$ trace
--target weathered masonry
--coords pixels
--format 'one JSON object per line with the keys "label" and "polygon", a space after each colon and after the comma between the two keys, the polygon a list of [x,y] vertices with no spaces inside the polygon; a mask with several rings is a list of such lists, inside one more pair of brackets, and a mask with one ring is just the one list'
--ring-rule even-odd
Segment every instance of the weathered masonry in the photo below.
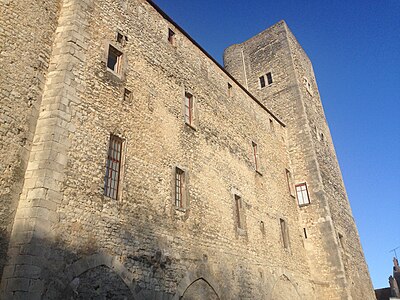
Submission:
{"label": "weathered masonry", "polygon": [[229,47],[224,54],[224,69],[150,0],[112,0],[3,0],[0,5],[0,150],[0,299],[270,299],[279,300],[314,299],[374,299],[374,293],[338,165],[310,61],[283,21],[241,44]]}

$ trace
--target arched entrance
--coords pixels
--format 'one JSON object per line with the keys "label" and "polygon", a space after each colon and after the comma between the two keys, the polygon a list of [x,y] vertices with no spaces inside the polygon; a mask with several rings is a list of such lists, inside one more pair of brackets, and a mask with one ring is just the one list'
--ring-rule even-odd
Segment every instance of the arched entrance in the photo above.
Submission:
{"label": "arched entrance", "polygon": [[219,300],[219,298],[217,294],[211,285],[205,280],[202,278],[200,278],[195,281],[191,283],[184,293],[181,299],[186,300]]}
{"label": "arched entrance", "polygon": [[84,300],[105,299],[128,300],[133,300],[133,296],[130,290],[118,274],[106,266],[102,265],[88,270],[77,277],[71,282],[68,289],[67,288],[68,299]]}
{"label": "arched entrance", "polygon": [[296,288],[293,284],[289,279],[289,278],[284,275],[282,275],[277,281],[274,286],[271,295],[269,299],[278,300],[301,300]]}

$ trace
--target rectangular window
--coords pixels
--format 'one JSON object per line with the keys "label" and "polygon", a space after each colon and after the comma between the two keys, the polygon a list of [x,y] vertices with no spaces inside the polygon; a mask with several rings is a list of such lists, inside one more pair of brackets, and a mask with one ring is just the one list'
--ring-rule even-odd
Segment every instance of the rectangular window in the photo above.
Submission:
{"label": "rectangular window", "polygon": [[124,35],[119,32],[117,32],[116,36],[116,40],[117,42],[122,44],[124,41]]}
{"label": "rectangular window", "polygon": [[124,101],[128,101],[128,103],[131,99],[131,91],[129,89],[125,88],[124,91]]}
{"label": "rectangular window", "polygon": [[185,172],[179,168],[177,167],[175,171],[175,206],[178,208],[184,208],[185,196],[184,198]]}
{"label": "rectangular window", "polygon": [[275,131],[274,123],[272,119],[269,120],[270,128],[270,130],[273,134]]}
{"label": "rectangular window", "polygon": [[265,234],[265,226],[263,221],[260,221],[260,229],[263,235]]}
{"label": "rectangular window", "polygon": [[108,57],[107,64],[108,69],[109,69],[113,71],[118,74],[120,74],[121,70],[122,58],[122,52],[121,52],[115,48],[113,46],[109,45]]}
{"label": "rectangular window", "polygon": [[291,172],[287,169],[285,169],[287,182],[288,186],[288,189],[291,196],[294,196],[293,185],[293,181]]}
{"label": "rectangular window", "polygon": [[339,242],[342,249],[344,249],[344,238],[342,234],[338,233]]}
{"label": "rectangular window", "polygon": [[260,87],[263,88],[266,86],[265,79],[265,78],[266,77],[263,76],[259,77]]}
{"label": "rectangular window", "polygon": [[297,185],[296,186],[296,192],[299,206],[300,205],[306,205],[310,203],[309,196],[306,183],[302,183]]}
{"label": "rectangular window", "polygon": [[168,31],[168,40],[171,45],[175,45],[175,32],[169,28]]}
{"label": "rectangular window", "polygon": [[258,158],[258,153],[257,144],[254,142],[252,142],[253,154],[255,166],[255,170],[258,171],[259,171]]}
{"label": "rectangular window", "polygon": [[228,85],[228,97],[232,97],[232,86],[229,82]]}
{"label": "rectangular window", "polygon": [[185,122],[189,125],[193,125],[193,95],[190,95],[192,94],[186,92],[185,95]]}
{"label": "rectangular window", "polygon": [[289,241],[287,225],[285,220],[284,219],[280,219],[280,224],[282,239],[283,245],[285,249],[288,249],[289,247]]}
{"label": "rectangular window", "polygon": [[106,169],[104,189],[104,195],[113,199],[117,199],[119,195],[118,194],[120,178],[121,168],[122,149],[123,141],[122,139],[114,135],[110,135],[109,145],[107,158],[106,165]]}
{"label": "rectangular window", "polygon": [[242,229],[243,228],[242,226],[241,211],[242,208],[241,197],[237,195],[235,195],[234,198],[235,198],[235,202],[236,216],[237,227]]}
{"label": "rectangular window", "polygon": [[272,81],[272,76],[271,72],[269,72],[266,74],[267,78],[268,85],[272,84],[273,80]]}

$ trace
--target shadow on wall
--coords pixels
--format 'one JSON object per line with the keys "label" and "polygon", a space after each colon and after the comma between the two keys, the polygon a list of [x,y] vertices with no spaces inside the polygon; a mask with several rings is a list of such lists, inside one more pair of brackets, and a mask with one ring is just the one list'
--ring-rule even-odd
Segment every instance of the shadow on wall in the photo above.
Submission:
{"label": "shadow on wall", "polygon": [[[254,277],[247,271],[241,270],[240,265],[233,276],[233,271],[223,264],[217,264],[214,269],[209,265],[207,256],[198,248],[184,249],[191,253],[191,259],[178,259],[179,255],[170,255],[170,248],[162,239],[155,237],[154,224],[128,228],[137,232],[120,235],[126,238],[119,241],[113,241],[114,248],[99,247],[94,240],[91,248],[85,247],[78,249],[73,249],[62,242],[50,243],[43,240],[32,240],[30,247],[43,250],[43,257],[39,260],[43,268],[37,279],[31,279],[30,285],[37,283],[44,285],[41,299],[128,299],[141,300],[152,299],[175,300],[183,299],[188,300],[195,300],[208,299],[212,300],[240,298],[244,295],[264,298],[266,290],[262,288],[257,292],[252,284]],[[290,280],[286,277],[282,277],[276,282],[272,292],[272,299],[287,300],[300,299]],[[112,222],[110,218],[106,225],[113,227],[114,232],[123,232],[127,230],[119,223]],[[16,270],[14,277],[24,277],[24,273],[18,275]],[[128,249],[129,253],[119,250]],[[74,235],[80,235],[77,230]],[[98,227],[95,231],[102,231]],[[22,298],[27,295],[21,294]]]}
{"label": "shadow on wall", "polygon": [[0,226],[0,282],[1,280],[1,274],[3,273],[3,269],[6,263],[7,257],[7,251],[9,239],[9,237],[7,233],[5,228],[1,228]]}
{"label": "shadow on wall", "polygon": [[[103,239],[113,246],[103,246],[94,239],[89,239],[87,244],[81,243],[77,248],[59,236],[54,243],[44,239],[32,239],[28,245],[22,246],[24,254],[30,255],[34,252],[41,253],[41,257],[35,257],[36,263],[42,267],[40,273],[31,275],[29,286],[42,286],[41,299],[134,299],[138,300],[147,299],[182,299],[201,299],[191,297],[192,294],[210,295],[211,299],[220,299],[212,286],[216,282],[208,279],[210,273],[205,265],[203,254],[194,254],[195,257],[199,257],[198,261],[178,259],[176,255],[170,255],[168,243],[156,236],[153,223],[138,224],[125,226],[117,219],[103,216],[102,227],[112,228],[113,239],[104,235]],[[4,276],[4,280],[6,284],[13,278],[26,278],[26,273],[17,273],[19,268],[15,268],[13,272]],[[100,224],[91,224],[90,230],[97,232],[106,232],[105,228],[100,228]],[[76,230],[68,237],[80,239],[82,231]],[[15,257],[16,264],[23,264],[24,257]],[[21,292],[15,292],[14,297],[27,297]],[[0,298],[9,296],[5,293]]]}
{"label": "shadow on wall", "polygon": [[[121,233],[125,239],[111,242],[116,248],[101,248],[96,246],[96,241],[92,240],[92,245],[71,251],[61,247],[53,247],[48,261],[60,261],[59,268],[54,268],[48,264],[46,270],[42,271],[42,277],[46,283],[42,299],[155,299],[171,299],[174,295],[160,292],[165,288],[164,278],[168,278],[168,269],[173,261],[164,254],[155,238],[149,246],[149,241],[153,235],[149,234],[146,239],[144,235],[124,234],[126,230],[120,225],[109,221],[108,226],[112,227],[114,231]],[[136,227],[134,231],[141,232]],[[121,226],[117,230],[116,226]],[[146,243],[147,247],[143,247]]]}

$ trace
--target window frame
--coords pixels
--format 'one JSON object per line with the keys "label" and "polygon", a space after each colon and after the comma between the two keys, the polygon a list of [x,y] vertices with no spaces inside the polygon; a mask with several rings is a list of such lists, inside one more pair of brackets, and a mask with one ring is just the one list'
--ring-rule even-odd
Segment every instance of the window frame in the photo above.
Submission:
{"label": "window frame", "polygon": [[[125,143],[125,140],[119,136],[114,134],[110,134],[107,153],[105,174],[104,178],[104,182],[103,195],[108,198],[115,200],[119,200],[121,197],[122,175],[123,169],[123,155]],[[115,156],[114,152],[117,152]]]}
{"label": "window frame", "polygon": [[285,169],[285,173],[286,179],[288,185],[288,189],[290,196],[294,197],[294,198],[296,197],[295,190],[295,185],[293,183],[293,177],[291,171],[289,169]]}
{"label": "window frame", "polygon": [[290,244],[289,231],[287,221],[283,218],[279,218],[279,224],[280,228],[282,245],[285,250],[290,251]]}
{"label": "window frame", "polygon": [[184,114],[185,124],[193,128],[195,128],[194,122],[195,118],[194,105],[195,107],[194,100],[195,102],[193,94],[191,92],[185,91],[184,96]]}
{"label": "window frame", "polygon": [[[306,182],[301,183],[297,184],[296,183],[295,188],[297,201],[299,206],[305,206],[311,204],[310,198],[307,185]],[[304,193],[307,197],[307,201],[309,202],[304,202],[303,199],[305,198],[303,197]],[[301,196],[302,201],[300,202],[299,194],[301,193],[302,198]],[[306,189],[299,190],[299,188],[301,188],[303,187]]]}
{"label": "window frame", "polygon": [[188,173],[186,169],[176,165],[173,169],[173,194],[172,196],[173,206],[175,210],[180,211],[186,212],[188,208],[189,201],[188,186]]}
{"label": "window frame", "polygon": [[267,82],[268,86],[272,84],[273,82],[272,72],[267,72],[265,76],[267,77]]}
{"label": "window frame", "polygon": [[[113,45],[112,44],[108,44],[107,59],[106,64],[107,70],[112,72],[112,73],[118,75],[116,76],[121,76],[122,74],[123,54],[124,56],[123,52]],[[113,67],[110,67],[110,56],[112,53],[115,54],[115,62]]]}
{"label": "window frame", "polygon": [[263,75],[259,77],[259,81],[260,87],[261,89],[266,87],[266,85],[265,76]]}

